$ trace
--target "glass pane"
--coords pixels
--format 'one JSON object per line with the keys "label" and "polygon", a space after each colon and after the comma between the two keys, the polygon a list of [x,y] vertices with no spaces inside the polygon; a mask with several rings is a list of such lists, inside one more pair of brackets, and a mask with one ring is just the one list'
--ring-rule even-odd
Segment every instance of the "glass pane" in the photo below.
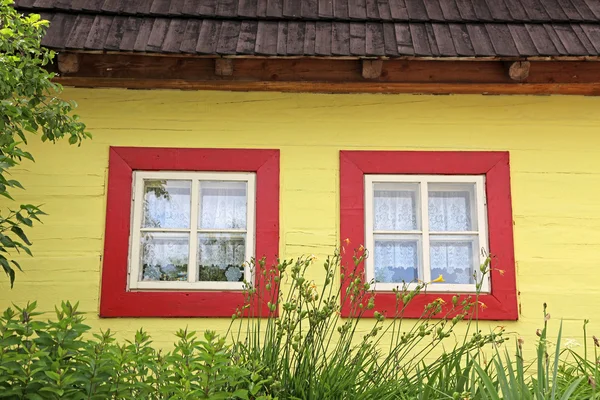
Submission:
{"label": "glass pane", "polygon": [[410,282],[418,279],[418,275],[420,259],[419,253],[420,243],[419,239],[393,239],[376,236],[374,246],[375,279],[377,282],[394,283]]}
{"label": "glass pane", "polygon": [[219,281],[242,282],[244,277],[245,245],[245,234],[234,234],[221,233],[217,234],[198,234],[198,253],[199,275],[199,281]]}
{"label": "glass pane", "polygon": [[171,180],[144,180],[144,205],[142,225],[143,228],[190,228],[190,223],[191,181]]}
{"label": "glass pane", "polygon": [[142,281],[187,281],[187,276],[189,249],[189,234],[175,233],[142,233],[140,246],[141,270],[140,272]]}
{"label": "glass pane", "polygon": [[442,184],[429,184],[429,197],[428,201],[429,219],[429,227],[430,231],[449,232],[470,231],[477,230],[476,211],[476,206],[474,203],[475,184],[462,184],[444,183]]}
{"label": "glass pane", "polygon": [[431,278],[434,279],[441,275],[443,276],[445,283],[464,284],[471,284],[475,283],[473,275],[479,263],[478,250],[478,241],[477,237],[470,238],[446,236],[442,237],[432,235],[430,245]]}
{"label": "glass pane", "polygon": [[246,229],[247,203],[247,182],[205,181],[200,181],[200,191],[201,205],[199,219],[199,225],[201,229]]}
{"label": "glass pane", "polygon": [[374,231],[405,231],[418,230],[420,225],[417,217],[418,201],[418,184],[400,183],[374,183],[374,190],[373,209],[374,227]]}

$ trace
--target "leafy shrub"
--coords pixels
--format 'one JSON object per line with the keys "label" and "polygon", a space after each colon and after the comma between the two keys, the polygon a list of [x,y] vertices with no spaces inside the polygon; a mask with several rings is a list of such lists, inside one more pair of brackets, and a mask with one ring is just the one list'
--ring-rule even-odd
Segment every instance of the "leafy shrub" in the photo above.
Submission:
{"label": "leafy shrub", "polygon": [[[110,331],[94,334],[92,339],[85,339],[83,334],[90,329],[83,322],[83,317],[74,306],[67,302],[56,309],[56,320],[45,322],[36,318],[41,314],[35,312],[36,304],[32,303],[23,308],[16,307],[7,309],[0,318],[0,398],[37,400],[52,399],[218,399],[236,398],[248,399],[262,390],[262,384],[258,380],[258,376],[247,369],[234,365],[230,361],[230,351],[223,338],[218,338],[214,332],[207,331],[200,340],[193,331],[179,330],[176,335],[178,339],[173,350],[164,354],[152,348],[149,336],[142,329],[136,333],[134,339],[118,345]],[[258,399],[269,399],[263,396]]]}

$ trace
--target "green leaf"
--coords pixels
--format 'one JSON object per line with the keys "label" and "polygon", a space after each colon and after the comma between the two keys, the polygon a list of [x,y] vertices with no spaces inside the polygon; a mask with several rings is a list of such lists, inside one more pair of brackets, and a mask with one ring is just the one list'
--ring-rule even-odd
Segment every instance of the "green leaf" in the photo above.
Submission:
{"label": "green leaf", "polygon": [[248,391],[245,389],[238,389],[231,395],[234,397],[241,398],[239,399],[247,400],[249,399],[248,395]]}
{"label": "green leaf", "polygon": [[563,395],[560,400],[567,400],[571,399],[571,396],[575,391],[580,384],[585,378],[586,377],[581,377],[577,379],[576,379],[567,389],[563,394]]}
{"label": "green leaf", "polygon": [[46,375],[52,379],[57,382],[60,381],[60,376],[58,373],[51,371],[44,371],[45,375]]}
{"label": "green leaf", "polygon": [[476,362],[474,367],[479,377],[483,382],[486,389],[487,389],[486,394],[493,400],[500,400],[497,389],[494,385],[489,376]]}
{"label": "green leaf", "polygon": [[20,239],[28,245],[29,245],[33,244],[30,242],[25,234],[21,228],[17,226],[12,226],[11,229],[11,231],[17,235]]}
{"label": "green leaf", "polygon": [[19,213],[18,213],[15,215],[17,220],[23,224],[29,227],[31,227],[33,226],[33,222],[30,218],[24,217]]}
{"label": "green leaf", "polygon": [[556,396],[557,378],[559,362],[560,352],[560,347],[562,332],[562,325],[563,323],[561,319],[558,335],[556,344],[555,355],[553,375],[552,381],[553,383],[551,399],[555,400]]}

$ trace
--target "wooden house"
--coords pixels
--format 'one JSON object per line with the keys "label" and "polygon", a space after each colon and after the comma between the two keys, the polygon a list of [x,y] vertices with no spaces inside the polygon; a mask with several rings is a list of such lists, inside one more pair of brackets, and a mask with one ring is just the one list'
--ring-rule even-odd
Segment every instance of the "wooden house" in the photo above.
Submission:
{"label": "wooden house", "polygon": [[[427,301],[475,291],[475,276],[487,254],[493,255],[493,270],[484,280],[480,318],[507,327],[533,344],[544,301],[556,316],[578,322],[566,326],[564,336],[577,337],[583,319],[592,319],[588,331],[600,334],[600,318],[595,314],[600,266],[600,82],[600,1],[594,0],[18,0],[18,10],[39,13],[51,22],[43,43],[58,52],[55,80],[65,86],[64,97],[78,101],[80,115],[95,138],[76,149],[62,144],[50,149],[34,141],[30,145],[37,160],[17,172],[28,190],[17,199],[45,206],[46,222],[32,231],[34,255],[12,291],[1,282],[0,305],[36,300],[46,311],[62,300],[79,301],[93,328],[109,327],[125,335],[143,325],[159,344],[169,344],[177,327],[225,330],[240,301],[243,278],[264,286],[264,282],[241,264],[252,257],[285,258],[314,254],[320,261],[344,241],[350,249],[364,245],[371,254],[360,270],[364,280],[376,280],[376,309],[390,309],[395,298],[391,290],[403,281],[444,279],[419,296],[406,317],[417,317]],[[322,284],[323,270],[317,261],[307,277]]]}

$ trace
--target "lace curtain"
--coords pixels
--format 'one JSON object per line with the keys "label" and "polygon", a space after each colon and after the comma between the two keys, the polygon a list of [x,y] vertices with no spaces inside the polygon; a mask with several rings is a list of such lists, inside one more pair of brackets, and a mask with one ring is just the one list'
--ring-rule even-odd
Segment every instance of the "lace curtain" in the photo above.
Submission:
{"label": "lace curtain", "polygon": [[144,182],[144,212],[143,216],[142,227],[147,228],[190,228],[191,194],[191,181],[163,180],[148,180]]}
{"label": "lace curtain", "polygon": [[[197,259],[200,281],[242,281],[244,269],[247,214],[246,182],[200,181],[198,225],[199,233],[191,232],[198,235]],[[142,280],[165,280],[170,281],[187,280],[189,257],[189,232],[183,233],[159,232],[166,228],[189,229],[191,216],[191,181],[175,180],[147,180],[144,186],[144,210],[142,227],[156,229],[158,232],[143,232],[141,239],[141,248]],[[242,232],[219,232],[236,229]]]}
{"label": "lace curtain", "polygon": [[[478,247],[476,235],[468,235],[452,236],[434,233],[473,231],[476,224],[471,203],[472,190],[433,190],[429,189],[428,196],[428,204],[430,239],[430,269],[432,278],[443,275],[446,283],[473,283],[473,269]],[[420,267],[419,252],[421,245],[421,240],[410,240],[411,237],[420,236],[419,232],[408,235],[395,235],[393,239],[388,235],[383,241],[384,236],[375,234],[374,260],[375,266],[375,277],[377,281],[393,283],[408,282],[418,279],[418,272]],[[419,230],[420,223],[418,219],[419,209],[417,190],[379,190],[376,183],[374,193],[374,231],[408,231]]]}
{"label": "lace curtain", "polygon": [[[213,182],[201,181],[200,186],[200,203],[199,228],[215,230],[240,229],[246,229],[247,217],[246,182]],[[199,281],[232,281],[237,282],[243,280],[243,265],[245,258],[245,233],[200,233],[198,239]]]}
{"label": "lace curtain", "polygon": [[246,229],[247,202],[246,197],[246,182],[208,182],[204,181],[200,183],[201,211],[199,217],[199,227],[202,229]]}

